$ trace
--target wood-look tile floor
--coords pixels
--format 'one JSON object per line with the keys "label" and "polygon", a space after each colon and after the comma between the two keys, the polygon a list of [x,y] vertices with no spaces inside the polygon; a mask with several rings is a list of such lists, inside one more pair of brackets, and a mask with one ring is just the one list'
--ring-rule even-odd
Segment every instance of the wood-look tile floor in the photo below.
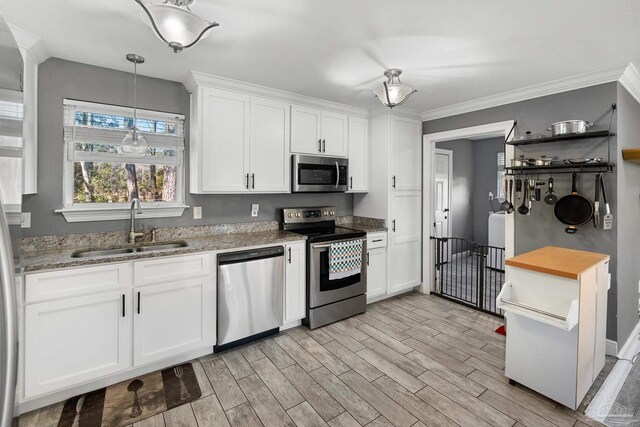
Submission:
{"label": "wood-look tile floor", "polygon": [[[136,423],[134,427],[311,426],[352,427],[416,426],[568,426],[602,425],[521,386],[510,386],[503,373],[505,338],[493,332],[502,320],[436,297],[417,293],[411,293],[369,305],[367,313],[315,330],[299,327],[245,346],[193,361],[203,393],[201,399]],[[20,425],[27,427],[56,426],[62,407],[60,403],[21,416]]]}

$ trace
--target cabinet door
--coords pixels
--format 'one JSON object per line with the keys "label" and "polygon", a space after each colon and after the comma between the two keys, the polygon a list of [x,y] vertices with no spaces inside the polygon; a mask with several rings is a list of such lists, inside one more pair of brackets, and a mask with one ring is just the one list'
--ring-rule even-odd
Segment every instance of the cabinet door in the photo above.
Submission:
{"label": "cabinet door", "polygon": [[202,188],[204,192],[223,193],[235,193],[248,191],[247,179],[250,123],[250,97],[239,93],[206,88],[203,93],[202,144],[203,157],[201,160]]}
{"label": "cabinet door", "polygon": [[368,250],[367,259],[367,299],[369,300],[387,293],[387,283],[386,248],[377,248]]}
{"label": "cabinet door", "polygon": [[258,192],[272,193],[276,192],[283,193],[290,192],[290,167],[291,163],[289,151],[290,121],[290,105],[285,103],[257,98],[252,98],[251,105],[251,132],[250,165],[251,191]]}
{"label": "cabinet door", "polygon": [[109,292],[92,295],[27,305],[25,309],[25,336],[24,361],[25,397],[29,398],[122,371],[131,366],[131,342],[132,320],[131,290]]}
{"label": "cabinet door", "polygon": [[297,321],[305,317],[306,301],[306,242],[298,242],[286,245],[285,283],[284,302],[284,311],[283,322],[285,325],[289,322]]}
{"label": "cabinet door", "polygon": [[421,142],[422,126],[419,121],[392,116],[391,119],[391,163],[392,189],[397,190],[421,190],[422,170],[422,151]]}
{"label": "cabinet door", "polygon": [[215,309],[216,305],[215,278],[209,277],[191,279],[144,287],[134,288],[134,365],[137,366],[184,353],[188,351],[213,346],[215,342]]}
{"label": "cabinet door", "polygon": [[349,173],[349,192],[368,192],[368,120],[354,117],[349,117],[348,143]]}
{"label": "cabinet door", "polygon": [[321,111],[317,109],[293,105],[291,108],[291,152],[305,154],[321,154]]}
{"label": "cabinet door", "polygon": [[322,136],[322,154],[333,156],[344,157],[348,156],[348,116],[342,114],[324,111],[323,110],[321,123],[322,127],[321,138]]}
{"label": "cabinet door", "polygon": [[389,240],[390,276],[389,291],[392,293],[412,288],[420,284],[421,272],[421,192],[397,192],[392,194],[391,201],[391,227]]}

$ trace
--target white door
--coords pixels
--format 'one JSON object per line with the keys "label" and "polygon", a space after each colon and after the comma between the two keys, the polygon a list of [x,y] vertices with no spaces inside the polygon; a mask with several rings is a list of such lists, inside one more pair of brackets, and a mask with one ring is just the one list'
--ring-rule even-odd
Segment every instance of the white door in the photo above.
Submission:
{"label": "white door", "polygon": [[348,143],[349,173],[349,192],[368,192],[368,128],[369,124],[368,120],[354,117],[349,117]]}
{"label": "white door", "polygon": [[138,366],[186,352],[215,345],[216,299],[214,277],[208,277],[189,279],[163,284],[134,288],[134,365]]}
{"label": "white door", "polygon": [[380,248],[370,249],[367,254],[367,299],[369,300],[387,293],[386,248]]}
{"label": "white door", "polygon": [[392,189],[397,191],[406,190],[421,190],[422,172],[422,149],[421,145],[422,131],[422,125],[420,121],[392,116],[391,119],[391,150],[390,148],[391,161]]}
{"label": "white door", "polygon": [[421,192],[410,191],[412,192],[397,192],[393,193],[390,201],[391,205],[391,227],[389,241],[390,258],[389,291],[394,293],[420,285],[421,269]]}
{"label": "white door", "polygon": [[131,289],[27,305],[25,309],[25,333],[24,364],[25,397],[29,398],[122,371],[131,366],[131,344],[132,318]]}
{"label": "white door", "polygon": [[293,105],[291,107],[291,152],[303,154],[321,154],[322,150],[321,135],[321,110],[301,106]]}
{"label": "white door", "polygon": [[210,88],[204,89],[202,129],[203,134],[202,189],[207,192],[226,192],[235,193],[248,191],[248,161],[250,126],[250,97],[242,94]]}
{"label": "white door", "polygon": [[297,321],[305,317],[306,297],[306,242],[299,242],[286,245],[285,281],[284,300],[284,311],[283,322],[285,325],[290,322]]}
{"label": "white door", "polygon": [[347,157],[348,153],[348,115],[325,111],[323,111],[321,117],[321,124],[322,130],[321,134],[322,140],[322,153],[328,156]]}
{"label": "white door", "polygon": [[434,218],[434,225],[433,235],[436,237],[451,237],[450,220],[450,196],[453,152],[451,150],[439,149],[435,149],[434,180],[434,205],[435,209]]}
{"label": "white door", "polygon": [[258,98],[251,98],[251,128],[250,161],[250,190],[254,192],[275,193],[285,193],[290,192],[290,160],[289,147],[290,125],[290,104]]}

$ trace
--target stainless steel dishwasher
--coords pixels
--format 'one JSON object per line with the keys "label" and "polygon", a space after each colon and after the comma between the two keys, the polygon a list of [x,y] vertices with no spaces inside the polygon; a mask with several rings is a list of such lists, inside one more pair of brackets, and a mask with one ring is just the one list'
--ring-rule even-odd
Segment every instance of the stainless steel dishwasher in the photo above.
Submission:
{"label": "stainless steel dishwasher", "polygon": [[217,340],[216,351],[220,351],[279,331],[283,321],[284,250],[282,246],[229,253],[218,256],[218,281]]}

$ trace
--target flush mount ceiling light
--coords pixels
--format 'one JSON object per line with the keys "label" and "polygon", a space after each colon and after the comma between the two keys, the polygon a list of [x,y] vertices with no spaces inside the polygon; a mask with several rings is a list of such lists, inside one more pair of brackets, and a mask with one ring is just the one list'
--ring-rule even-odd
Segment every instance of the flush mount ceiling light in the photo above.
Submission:
{"label": "flush mount ceiling light", "polygon": [[144,63],[144,58],[139,55],[130,53],[126,55],[126,59],[134,64],[134,98],[133,123],[129,131],[123,140],[121,146],[122,152],[131,155],[145,156],[147,152],[148,145],[143,135],[136,127],[137,113],[137,65]]}
{"label": "flush mount ceiling light", "polygon": [[208,35],[208,30],[219,25],[218,23],[206,21],[192,12],[188,7],[194,0],[166,0],[162,3],[150,3],[139,0],[134,0],[141,6],[143,10],[141,14],[153,29],[158,37],[177,53],[196,44],[201,39]]}
{"label": "flush mount ceiling light", "polygon": [[384,72],[384,74],[387,78],[386,82],[374,89],[375,96],[385,105],[390,108],[400,105],[406,101],[409,97],[409,96],[418,91],[402,83],[399,77],[403,71],[399,69],[389,69]]}

